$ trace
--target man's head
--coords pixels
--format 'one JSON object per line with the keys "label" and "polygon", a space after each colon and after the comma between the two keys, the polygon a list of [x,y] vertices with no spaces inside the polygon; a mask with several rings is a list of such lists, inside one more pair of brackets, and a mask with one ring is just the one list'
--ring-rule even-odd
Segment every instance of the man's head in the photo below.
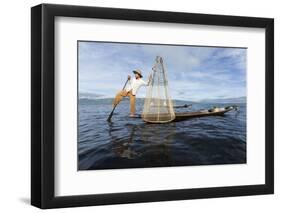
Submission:
{"label": "man's head", "polygon": [[141,71],[138,69],[134,70],[133,69],[133,73],[135,74],[136,79],[141,78],[143,77]]}

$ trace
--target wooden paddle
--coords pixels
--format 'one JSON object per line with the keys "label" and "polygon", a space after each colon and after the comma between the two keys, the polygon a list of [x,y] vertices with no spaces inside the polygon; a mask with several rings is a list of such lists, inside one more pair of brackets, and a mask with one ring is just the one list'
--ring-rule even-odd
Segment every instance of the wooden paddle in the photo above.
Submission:
{"label": "wooden paddle", "polygon": [[[108,122],[110,122],[113,115],[115,109],[117,105],[117,103],[113,108],[110,114],[107,119]],[[124,85],[122,90],[124,90],[129,80],[128,78]]]}

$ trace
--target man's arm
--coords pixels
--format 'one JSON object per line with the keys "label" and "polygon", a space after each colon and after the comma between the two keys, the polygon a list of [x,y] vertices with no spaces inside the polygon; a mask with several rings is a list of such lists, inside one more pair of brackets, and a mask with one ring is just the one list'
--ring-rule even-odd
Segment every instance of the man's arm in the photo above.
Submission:
{"label": "man's arm", "polygon": [[142,78],[141,81],[143,86],[148,86],[149,85],[149,81],[144,81]]}
{"label": "man's arm", "polygon": [[132,83],[132,79],[130,75],[128,75],[128,80],[131,85]]}
{"label": "man's arm", "polygon": [[131,89],[132,87],[132,79],[130,75],[129,74],[127,78],[128,82],[128,83],[125,89],[127,91]]}

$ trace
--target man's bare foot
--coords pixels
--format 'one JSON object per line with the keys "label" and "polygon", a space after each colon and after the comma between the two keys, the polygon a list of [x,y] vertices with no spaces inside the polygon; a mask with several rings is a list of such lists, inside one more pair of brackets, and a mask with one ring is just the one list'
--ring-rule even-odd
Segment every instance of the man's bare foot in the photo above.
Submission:
{"label": "man's bare foot", "polygon": [[131,117],[135,117],[135,115],[133,114],[128,115]]}

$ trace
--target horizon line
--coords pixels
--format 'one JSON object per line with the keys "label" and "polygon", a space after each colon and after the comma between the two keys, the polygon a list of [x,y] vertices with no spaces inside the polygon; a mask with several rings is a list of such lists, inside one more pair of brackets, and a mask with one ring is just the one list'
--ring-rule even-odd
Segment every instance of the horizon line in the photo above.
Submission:
{"label": "horizon line", "polygon": [[[217,100],[235,99],[244,98],[245,98],[246,100],[247,96],[240,96],[236,97],[232,97],[220,98],[215,98],[201,99],[197,100],[191,99],[185,99],[175,98],[171,98],[171,100],[185,101],[196,102],[208,101]],[[99,99],[112,99],[116,98],[114,96],[112,97],[102,97],[102,94],[101,97],[90,98],[84,97],[84,99],[94,99],[92,100]],[[137,97],[137,99],[145,99],[145,97]],[[93,93],[87,93],[90,94],[95,94]],[[78,97],[79,100],[81,98],[79,97]],[[79,95],[80,96],[80,92]],[[81,99],[83,99],[82,97]]]}

